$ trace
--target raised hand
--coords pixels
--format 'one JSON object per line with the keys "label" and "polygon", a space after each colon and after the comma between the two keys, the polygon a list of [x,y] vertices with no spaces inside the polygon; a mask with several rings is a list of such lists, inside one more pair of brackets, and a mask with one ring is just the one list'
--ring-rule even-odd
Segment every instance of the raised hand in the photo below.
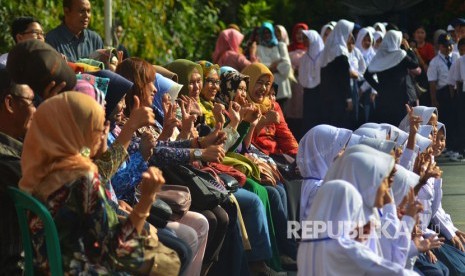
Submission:
{"label": "raised hand", "polygon": [[140,152],[144,160],[148,160],[153,153],[153,149],[155,145],[156,141],[152,134],[148,131],[146,131],[141,135],[140,139],[141,138],[139,149]]}
{"label": "raised hand", "polygon": [[161,186],[165,183],[165,180],[163,176],[161,171],[156,167],[150,166],[147,171],[142,174],[142,180],[139,186],[141,193],[141,198],[144,197],[149,198],[155,200],[155,196],[158,191],[160,191]]}
{"label": "raised hand", "polygon": [[62,91],[66,85],[66,81],[65,83],[64,81],[58,84],[57,85],[55,81],[51,81],[44,89],[43,94],[41,95],[44,100],[45,100],[52,97],[56,95]]}
{"label": "raised hand", "polygon": [[134,96],[134,103],[128,120],[126,124],[127,125],[133,129],[134,131],[144,126],[149,126],[154,124],[155,122],[155,116],[152,109],[153,108],[141,106],[140,104],[140,100],[138,96]]}
{"label": "raised hand", "polygon": [[225,122],[225,118],[223,114],[225,109],[224,105],[223,105],[219,103],[215,103],[212,111],[215,119],[215,122],[218,123],[224,124]]}
{"label": "raised hand", "polygon": [[207,162],[212,162],[221,163],[225,157],[225,153],[224,148],[220,145],[211,145],[206,148],[202,150],[202,161]]}
{"label": "raised hand", "polygon": [[224,131],[222,131],[222,125],[221,123],[217,123],[215,128],[211,133],[204,137],[203,138],[200,143],[202,148],[205,148],[211,145],[220,145],[224,143],[227,137]]}

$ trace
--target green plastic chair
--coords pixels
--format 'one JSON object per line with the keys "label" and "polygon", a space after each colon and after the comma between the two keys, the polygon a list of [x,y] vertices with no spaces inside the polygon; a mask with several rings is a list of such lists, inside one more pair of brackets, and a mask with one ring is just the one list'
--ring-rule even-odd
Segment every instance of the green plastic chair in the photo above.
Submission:
{"label": "green plastic chair", "polygon": [[40,202],[28,194],[14,187],[8,187],[9,196],[13,199],[16,209],[20,228],[22,237],[23,248],[25,253],[25,275],[29,276],[34,274],[33,259],[32,242],[30,236],[26,211],[30,211],[37,215],[43,222],[45,230],[45,236],[47,253],[51,275],[54,276],[62,276],[63,274],[62,262],[60,246],[57,232],[55,224],[47,208]]}

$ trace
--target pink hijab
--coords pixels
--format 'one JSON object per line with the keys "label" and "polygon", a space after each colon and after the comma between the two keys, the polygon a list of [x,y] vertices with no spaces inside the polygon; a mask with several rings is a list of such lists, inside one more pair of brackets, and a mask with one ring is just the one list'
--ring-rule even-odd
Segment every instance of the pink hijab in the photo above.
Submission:
{"label": "pink hijab", "polygon": [[219,35],[216,43],[215,50],[213,54],[213,63],[221,63],[220,61],[223,54],[229,51],[234,51],[232,52],[240,53],[240,45],[245,36],[235,29],[230,28],[222,31]]}

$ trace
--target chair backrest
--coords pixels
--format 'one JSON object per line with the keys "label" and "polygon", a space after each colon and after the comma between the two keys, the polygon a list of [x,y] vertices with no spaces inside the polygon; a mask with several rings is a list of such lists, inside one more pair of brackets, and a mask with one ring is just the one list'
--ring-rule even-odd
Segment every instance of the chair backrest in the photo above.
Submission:
{"label": "chair backrest", "polygon": [[33,267],[33,258],[32,243],[29,230],[27,215],[26,211],[30,211],[37,215],[42,221],[44,225],[47,254],[50,270],[52,276],[62,276],[63,274],[61,253],[58,235],[54,221],[46,207],[40,202],[28,194],[14,187],[8,187],[8,193],[13,200],[16,208],[22,238],[23,246],[25,253],[25,275],[33,275],[34,268]]}

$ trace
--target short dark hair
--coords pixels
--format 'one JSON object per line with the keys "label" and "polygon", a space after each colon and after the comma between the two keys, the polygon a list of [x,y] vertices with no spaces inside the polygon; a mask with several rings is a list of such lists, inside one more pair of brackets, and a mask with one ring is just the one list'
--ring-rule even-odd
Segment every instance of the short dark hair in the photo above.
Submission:
{"label": "short dark hair", "polygon": [[70,9],[72,7],[73,1],[74,0],[63,0],[63,9],[66,8]]}
{"label": "short dark hair", "polygon": [[40,21],[33,17],[29,16],[24,16],[26,17],[19,17],[14,20],[11,27],[11,34],[16,44],[17,42],[16,35],[25,32],[30,24],[33,23],[37,23],[41,25]]}

